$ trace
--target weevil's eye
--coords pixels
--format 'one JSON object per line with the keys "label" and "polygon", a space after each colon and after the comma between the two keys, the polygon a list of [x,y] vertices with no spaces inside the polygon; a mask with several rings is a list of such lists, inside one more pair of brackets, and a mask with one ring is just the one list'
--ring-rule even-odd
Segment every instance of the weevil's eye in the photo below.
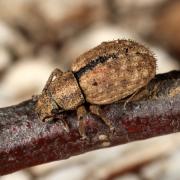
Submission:
{"label": "weevil's eye", "polygon": [[128,48],[124,48],[125,53],[127,54],[129,51],[129,49]]}
{"label": "weevil's eye", "polygon": [[64,111],[54,99],[52,97],[51,102],[51,114],[55,115],[56,114],[60,113]]}

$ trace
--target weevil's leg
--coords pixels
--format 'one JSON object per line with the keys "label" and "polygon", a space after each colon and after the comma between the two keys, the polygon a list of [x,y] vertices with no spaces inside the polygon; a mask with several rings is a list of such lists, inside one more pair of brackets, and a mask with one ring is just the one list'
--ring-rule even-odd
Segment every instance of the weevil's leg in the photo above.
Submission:
{"label": "weevil's leg", "polygon": [[79,106],[77,109],[77,116],[79,124],[79,131],[80,135],[84,138],[86,138],[85,129],[83,118],[87,115],[87,111],[85,107],[86,106],[81,105],[83,106]]}
{"label": "weevil's leg", "polygon": [[66,121],[65,122],[62,118],[61,121],[63,125],[63,127],[66,132],[70,132],[70,130],[69,126]]}
{"label": "weevil's leg", "polygon": [[114,131],[114,128],[111,123],[109,119],[103,115],[102,111],[100,107],[101,106],[95,105],[90,105],[90,112],[96,115],[101,118],[106,125],[110,128],[110,131]]}
{"label": "weevil's leg", "polygon": [[[61,122],[63,126],[63,129],[67,132],[71,131],[70,130],[69,126],[68,126],[67,122],[62,119],[61,118]],[[43,122],[50,123],[52,123],[54,119],[54,116],[47,116],[49,117],[45,117],[43,120]]]}
{"label": "weevil's leg", "polygon": [[41,121],[46,122],[53,122],[53,117],[51,116],[47,116]]}
{"label": "weevil's leg", "polygon": [[47,90],[50,85],[51,82],[53,82],[53,80],[57,77],[62,75],[63,73],[60,69],[56,68],[51,74],[44,88],[44,90]]}
{"label": "weevil's leg", "polygon": [[[55,118],[64,111],[52,97],[53,106],[53,110],[52,108],[51,114],[54,115]],[[63,128],[64,128],[66,132],[69,132],[70,130],[69,126],[66,121],[65,122],[62,118],[61,120],[62,124],[63,124]]]}
{"label": "weevil's leg", "polygon": [[124,107],[125,110],[127,103],[129,103],[137,94],[143,90],[143,88],[141,88],[137,90],[132,94],[131,95],[131,96],[125,100]]}

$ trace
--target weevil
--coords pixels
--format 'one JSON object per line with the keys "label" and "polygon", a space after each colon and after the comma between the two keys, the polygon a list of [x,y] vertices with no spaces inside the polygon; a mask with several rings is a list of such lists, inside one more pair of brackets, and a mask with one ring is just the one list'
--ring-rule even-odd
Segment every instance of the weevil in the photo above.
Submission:
{"label": "weevil", "polygon": [[[86,110],[83,105],[87,101],[90,105],[90,111],[96,115],[101,116],[101,112],[100,105],[109,104],[120,100],[134,94],[143,87],[145,87],[151,79],[155,76],[156,70],[156,60],[150,50],[136,42],[129,40],[117,40],[113,41],[105,42],[79,56],[73,63],[71,67],[71,71],[63,72],[58,69],[54,70],[48,80],[42,92],[39,96],[37,101],[36,110],[41,120],[50,120],[54,114],[69,110],[77,110],[77,115],[79,122],[79,131],[81,135],[85,134],[83,123],[81,123],[83,118],[86,114]],[[109,120],[104,117],[100,117],[112,130],[113,128]]]}

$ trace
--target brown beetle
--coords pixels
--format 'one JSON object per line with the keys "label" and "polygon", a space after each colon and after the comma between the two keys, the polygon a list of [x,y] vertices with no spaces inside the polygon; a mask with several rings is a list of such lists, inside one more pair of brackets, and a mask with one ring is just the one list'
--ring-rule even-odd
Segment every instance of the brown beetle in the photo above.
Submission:
{"label": "brown beetle", "polygon": [[[117,41],[104,42],[98,46],[79,56],[73,64],[72,63],[71,71],[63,72],[58,69],[54,70],[41,94],[38,98],[36,109],[41,119],[44,120],[53,117],[54,114],[68,110],[72,110],[77,109],[78,119],[81,120],[86,113],[86,112],[82,105],[87,102],[95,106],[90,106],[90,110],[95,114],[99,116],[100,114],[100,108],[97,106],[116,102],[130,95],[132,95],[147,84],[155,75],[156,71],[156,61],[152,53],[145,47],[131,40],[115,40]],[[101,117],[110,128],[112,128],[110,123],[108,120]],[[83,126],[80,128],[80,133],[84,134]]]}

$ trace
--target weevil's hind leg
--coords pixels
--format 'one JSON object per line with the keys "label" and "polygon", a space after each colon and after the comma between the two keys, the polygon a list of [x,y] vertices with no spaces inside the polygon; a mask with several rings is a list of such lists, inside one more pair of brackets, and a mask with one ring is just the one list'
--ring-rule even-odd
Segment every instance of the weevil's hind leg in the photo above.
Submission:
{"label": "weevil's hind leg", "polygon": [[139,92],[143,89],[139,89],[137,90],[132,94],[131,94],[129,98],[126,99],[124,105],[124,109],[126,109],[127,102],[128,104]]}
{"label": "weevil's hind leg", "polygon": [[90,111],[91,113],[96,115],[102,119],[105,124],[109,127],[110,131],[114,132],[112,131],[114,131],[114,127],[113,127],[111,122],[108,118],[104,116],[100,107],[101,106],[95,105],[90,105]]}
{"label": "weevil's hind leg", "polygon": [[87,111],[85,107],[86,106],[81,105],[83,106],[79,106],[77,109],[77,116],[79,124],[79,129],[78,127],[80,135],[84,138],[86,138],[85,129],[83,118],[87,115]]}
{"label": "weevil's hind leg", "polygon": [[47,90],[50,85],[50,84],[53,80],[54,79],[59,76],[62,76],[63,73],[60,69],[56,68],[51,74],[44,88],[44,90]]}

